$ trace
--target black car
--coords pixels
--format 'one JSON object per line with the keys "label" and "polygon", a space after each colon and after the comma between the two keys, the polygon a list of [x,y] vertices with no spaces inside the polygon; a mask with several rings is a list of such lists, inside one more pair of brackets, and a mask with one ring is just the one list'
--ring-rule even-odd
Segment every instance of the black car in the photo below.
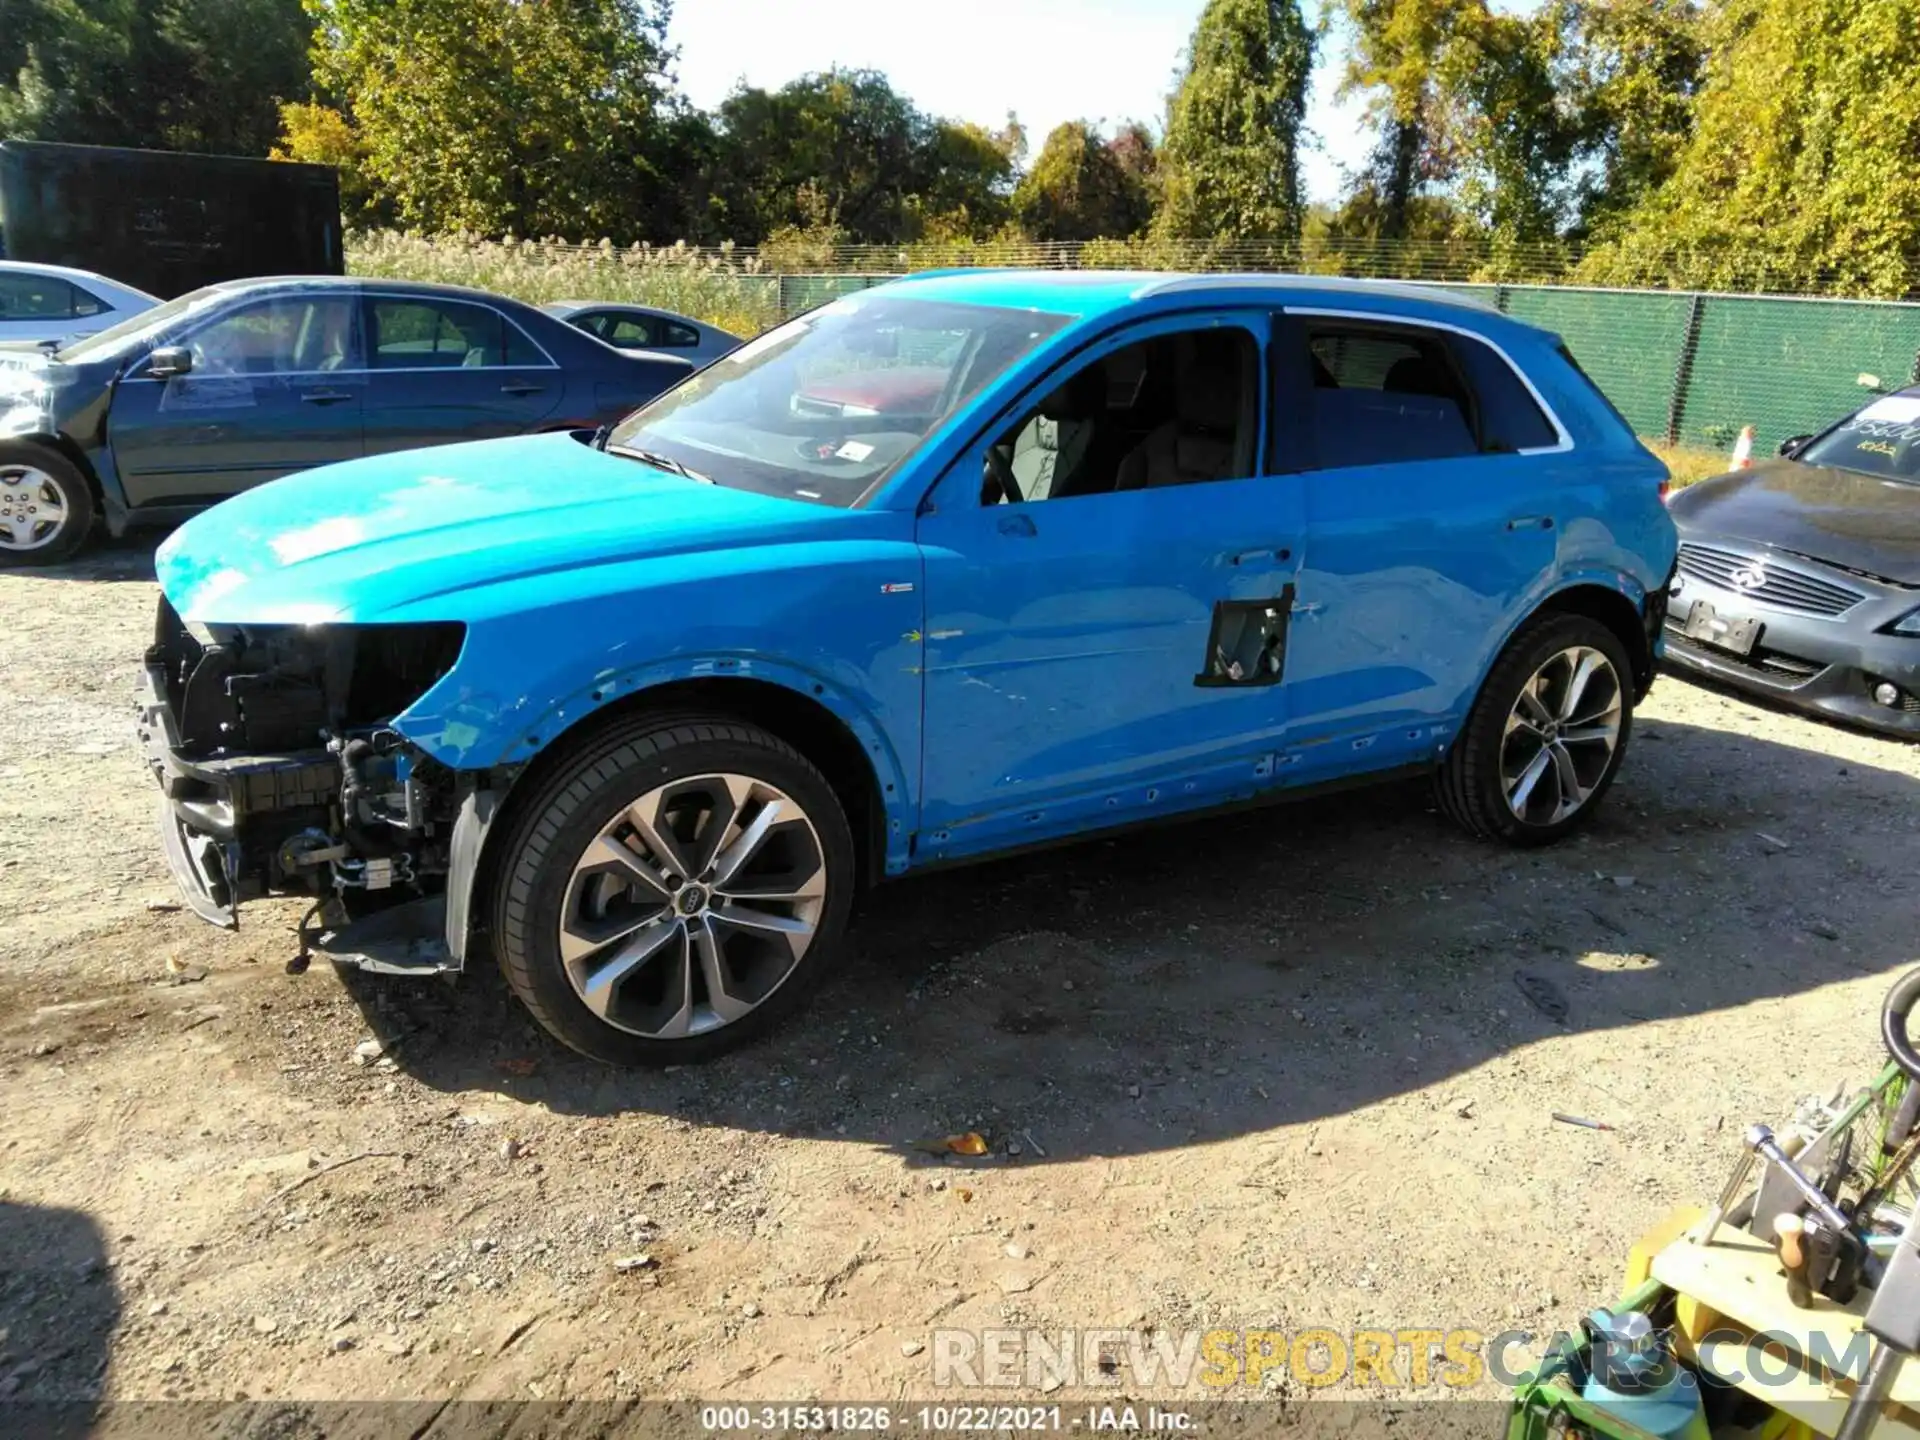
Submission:
{"label": "black car", "polygon": [[1920,737],[1920,386],[1878,398],[1822,434],[1789,441],[1776,459],[1685,488],[1670,503],[1681,539],[1666,625],[1668,664],[1805,711],[1897,736]]}
{"label": "black car", "polygon": [[62,348],[0,347],[0,565],[52,563],[82,545],[98,513],[115,536],[138,524],[171,524],[232,494],[292,472],[335,461],[440,443],[598,426],[615,421],[694,371],[691,363],[674,357],[626,354],[528,304],[458,287],[386,280],[304,277],[230,282],[192,292]]}

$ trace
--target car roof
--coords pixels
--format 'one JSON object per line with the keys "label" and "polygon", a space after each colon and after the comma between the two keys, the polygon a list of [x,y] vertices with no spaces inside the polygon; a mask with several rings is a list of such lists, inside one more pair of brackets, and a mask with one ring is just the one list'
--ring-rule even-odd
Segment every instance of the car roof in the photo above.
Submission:
{"label": "car roof", "polygon": [[503,302],[519,305],[527,303],[498,293],[477,288],[435,282],[417,281],[378,276],[288,275],[246,278],[217,282],[209,288],[225,292],[240,293],[271,290],[354,289],[467,299],[496,304]]}
{"label": "car roof", "polygon": [[586,310],[621,312],[631,312],[680,321],[692,326],[702,326],[703,322],[678,312],[640,302],[597,300],[563,300],[544,303],[540,308],[556,316],[572,315]]}
{"label": "car roof", "polygon": [[0,272],[37,275],[62,279],[81,284],[92,284],[109,287],[125,294],[157,299],[134,287],[103,274],[78,268],[33,262],[0,259]]}
{"label": "car roof", "polygon": [[1412,283],[1331,276],[1266,273],[1191,273],[1128,271],[1065,271],[973,269],[926,272],[889,283],[888,291],[931,299],[1054,312],[1088,319],[1152,297],[1228,291],[1271,295],[1276,303],[1300,303],[1314,296],[1344,295],[1404,300],[1456,308],[1477,316],[1499,316],[1496,308],[1474,294]]}

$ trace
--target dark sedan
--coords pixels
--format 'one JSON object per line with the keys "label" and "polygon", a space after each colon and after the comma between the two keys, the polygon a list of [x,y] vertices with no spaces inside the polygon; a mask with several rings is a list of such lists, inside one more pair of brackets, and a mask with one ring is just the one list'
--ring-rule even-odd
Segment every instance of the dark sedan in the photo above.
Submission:
{"label": "dark sedan", "polygon": [[398,281],[305,277],[234,282],[198,290],[63,348],[0,347],[0,565],[50,563],[84,544],[97,513],[115,536],[136,525],[168,524],[255,485],[316,465],[418,446],[610,424],[693,371],[677,357],[627,355],[529,305],[474,290]]}
{"label": "dark sedan", "polygon": [[1894,735],[1920,738],[1920,387],[1877,399],[1819,436],[1788,443],[1781,458],[1688,487],[1670,504],[1682,543],[1666,621],[1668,663],[1798,709]]}

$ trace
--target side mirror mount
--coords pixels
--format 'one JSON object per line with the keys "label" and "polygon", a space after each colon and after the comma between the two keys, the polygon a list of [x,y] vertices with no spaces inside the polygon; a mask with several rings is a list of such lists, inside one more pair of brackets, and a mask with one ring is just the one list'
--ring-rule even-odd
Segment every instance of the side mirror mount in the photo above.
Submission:
{"label": "side mirror mount", "polygon": [[1802,434],[1790,437],[1781,442],[1777,452],[1780,457],[1791,458],[1798,454],[1812,439],[1811,435]]}
{"label": "side mirror mount", "polygon": [[184,346],[166,346],[155,350],[149,357],[146,369],[147,375],[153,378],[167,379],[188,374],[193,368],[191,352]]}

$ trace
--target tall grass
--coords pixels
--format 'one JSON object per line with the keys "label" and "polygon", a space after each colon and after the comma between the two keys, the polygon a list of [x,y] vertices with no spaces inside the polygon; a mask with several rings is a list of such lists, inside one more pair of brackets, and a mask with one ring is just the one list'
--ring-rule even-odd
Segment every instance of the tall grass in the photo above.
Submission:
{"label": "tall grass", "polygon": [[467,285],[538,304],[563,300],[628,301],[675,311],[749,338],[779,321],[779,277],[765,272],[756,258],[735,258],[730,249],[700,252],[684,246],[617,248],[607,241],[595,248],[513,238],[497,241],[455,236],[427,238],[388,231],[350,235],[345,258],[352,274]]}

